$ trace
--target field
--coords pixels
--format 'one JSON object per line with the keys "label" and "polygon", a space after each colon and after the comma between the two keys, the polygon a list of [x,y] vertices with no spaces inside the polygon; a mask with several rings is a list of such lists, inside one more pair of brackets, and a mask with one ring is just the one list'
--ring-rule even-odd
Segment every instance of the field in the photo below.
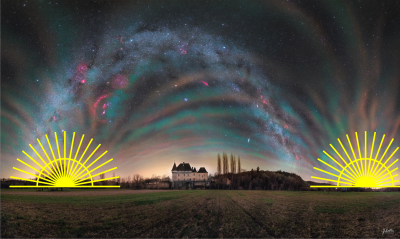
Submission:
{"label": "field", "polygon": [[[117,189],[117,190],[70,191],[58,192],[40,192],[25,190],[2,190],[1,199],[1,237],[8,237],[137,237],[190,237],[230,237],[369,237],[400,238],[400,192],[370,192],[362,193],[275,191],[233,191],[203,190],[171,191],[138,191]],[[384,229],[392,229],[394,233],[381,235]]]}

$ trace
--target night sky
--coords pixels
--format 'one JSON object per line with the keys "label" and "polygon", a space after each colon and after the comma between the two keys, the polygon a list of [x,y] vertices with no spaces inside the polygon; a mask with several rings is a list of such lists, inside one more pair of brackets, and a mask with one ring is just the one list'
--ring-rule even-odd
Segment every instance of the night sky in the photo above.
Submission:
{"label": "night sky", "polygon": [[197,168],[204,167],[211,173],[216,173],[218,153],[226,152],[240,155],[243,169],[281,170],[295,173],[308,181],[311,175],[322,176],[312,168],[321,166],[317,159],[326,159],[322,151],[332,152],[329,144],[337,145],[337,137],[345,141],[346,133],[355,141],[354,131],[362,135],[368,130],[369,144],[375,131],[379,140],[386,133],[384,144],[394,138],[393,146],[400,147],[400,1],[285,1],[54,1],[1,1],[1,177],[26,176],[11,167],[26,168],[15,159],[29,160],[21,151],[34,155],[30,145],[39,150],[38,138],[48,148],[45,135],[54,143],[54,131],[62,144],[63,131],[67,131],[67,142],[71,141],[72,133],[76,132],[75,144],[84,133],[84,146],[93,138],[89,151],[102,144],[95,156],[108,151],[101,162],[114,158],[107,168],[118,167],[116,174],[122,177],[138,173],[144,176],[170,174],[173,163],[186,162]]}

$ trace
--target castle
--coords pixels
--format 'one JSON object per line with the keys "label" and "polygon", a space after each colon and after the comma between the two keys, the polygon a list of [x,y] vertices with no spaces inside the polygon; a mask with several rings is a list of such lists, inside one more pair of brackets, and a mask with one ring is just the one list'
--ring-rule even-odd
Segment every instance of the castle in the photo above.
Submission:
{"label": "castle", "polygon": [[189,188],[204,187],[209,186],[208,175],[208,173],[204,167],[201,167],[197,172],[196,168],[190,167],[190,164],[184,162],[176,166],[175,161],[172,170],[171,169],[172,174],[172,187],[176,189],[183,188]]}

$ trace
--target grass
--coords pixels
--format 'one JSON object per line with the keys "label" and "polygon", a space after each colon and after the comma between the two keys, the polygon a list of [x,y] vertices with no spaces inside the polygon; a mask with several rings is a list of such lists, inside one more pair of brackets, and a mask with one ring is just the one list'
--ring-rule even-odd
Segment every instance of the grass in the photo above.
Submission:
{"label": "grass", "polygon": [[[262,191],[187,190],[179,191],[107,196],[50,196],[1,194],[1,237],[126,237],[187,237],[191,238],[212,237],[388,237],[396,238],[400,236],[400,223],[398,219],[400,214],[400,193],[396,192],[377,193],[373,192],[361,193]],[[383,228],[394,230],[394,234],[381,235]]]}

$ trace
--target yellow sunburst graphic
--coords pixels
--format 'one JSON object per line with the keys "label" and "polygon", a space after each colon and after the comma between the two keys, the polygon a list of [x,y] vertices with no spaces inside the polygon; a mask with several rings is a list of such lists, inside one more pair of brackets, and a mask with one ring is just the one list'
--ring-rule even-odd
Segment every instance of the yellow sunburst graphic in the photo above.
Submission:
{"label": "yellow sunburst graphic", "polygon": [[357,158],[348,135],[346,135],[351,151],[353,158],[350,157],[348,152],[338,137],[338,141],[347,157],[348,161],[330,144],[331,147],[342,161],[344,164],[341,163],[325,151],[323,151],[339,168],[335,167],[318,158],[319,161],[336,171],[332,173],[315,167],[313,168],[317,170],[337,178],[336,180],[311,176],[311,178],[318,179],[330,182],[335,182],[337,185],[327,186],[309,186],[312,187],[400,187],[400,186],[395,186],[395,183],[400,181],[393,179],[399,175],[393,173],[399,168],[397,167],[392,170],[390,169],[399,159],[394,160],[388,167],[387,164],[390,163],[392,157],[400,147],[397,147],[386,160],[383,164],[383,160],[391,145],[394,139],[391,140],[391,141],[378,161],[378,158],[385,136],[383,136],[376,154],[374,158],[373,155],[376,132],[374,134],[369,158],[367,154],[367,132],[365,131],[364,157],[362,157],[359,139],[356,131],[355,133],[358,150],[358,158]]}
{"label": "yellow sunburst graphic", "polygon": [[[38,159],[36,160],[24,151],[21,151],[36,164],[39,168],[32,166],[17,158],[18,161],[36,171],[37,175],[25,171],[15,167],[13,169],[36,177],[36,180],[15,177],[11,176],[11,178],[18,179],[26,181],[35,182],[36,186],[15,185],[9,187],[66,187],[70,188],[77,187],[83,188],[92,187],[121,187],[117,185],[94,185],[95,182],[105,181],[107,180],[119,178],[119,176],[97,180],[93,180],[93,178],[110,171],[117,169],[117,167],[94,174],[92,173],[113,160],[111,159],[95,168],[91,169],[92,165],[98,161],[103,156],[108,152],[106,151],[96,159],[88,165],[86,165],[90,159],[100,146],[100,143],[93,152],[88,156],[84,162],[81,162],[94,138],[92,138],[80,158],[77,161],[78,154],[81,147],[84,136],[83,134],[79,144],[79,146],[73,159],[72,154],[75,136],[75,131],[73,134],[69,157],[66,156],[67,151],[66,144],[66,133],[64,130],[64,155],[61,157],[57,135],[55,131],[55,139],[57,147],[58,159],[55,155],[47,134],[46,137],[51,154],[53,159],[50,158],[48,153],[38,138],[37,140],[47,159],[47,162],[30,143],[29,145],[39,159]],[[43,166],[39,160],[40,159],[44,164]]]}

